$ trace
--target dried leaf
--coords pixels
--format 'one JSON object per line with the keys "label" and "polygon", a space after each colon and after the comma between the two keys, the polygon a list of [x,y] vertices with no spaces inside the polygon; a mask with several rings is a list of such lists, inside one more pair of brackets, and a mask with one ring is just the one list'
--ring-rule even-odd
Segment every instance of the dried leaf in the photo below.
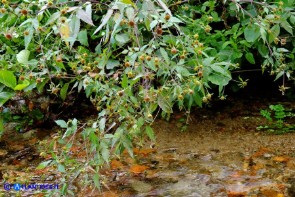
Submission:
{"label": "dried leaf", "polygon": [[122,169],[123,168],[123,164],[119,161],[117,160],[112,160],[110,166],[111,164],[111,169],[114,169],[112,170],[117,169]]}
{"label": "dried leaf", "polygon": [[148,166],[140,165],[136,164],[131,166],[129,171],[132,173],[137,174],[143,173],[144,171],[148,169]]}
{"label": "dried leaf", "polygon": [[139,151],[139,155],[140,154],[144,156],[148,156],[150,154],[155,152],[155,149],[150,149],[152,148],[148,149],[143,149]]}
{"label": "dried leaf", "polygon": [[278,162],[288,162],[290,159],[290,157],[284,156],[277,156],[273,158],[273,161]]}

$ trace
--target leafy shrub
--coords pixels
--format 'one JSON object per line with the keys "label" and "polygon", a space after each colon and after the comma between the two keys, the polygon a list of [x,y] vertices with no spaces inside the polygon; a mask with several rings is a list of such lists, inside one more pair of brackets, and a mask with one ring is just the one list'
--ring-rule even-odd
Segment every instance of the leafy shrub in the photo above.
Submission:
{"label": "leafy shrub", "polygon": [[[62,146],[66,144],[65,150],[70,149],[78,135],[84,140],[84,144],[89,150],[87,157],[93,160],[77,160],[64,150],[58,155],[52,151],[52,162],[46,162],[46,165],[57,165],[59,170],[67,173],[67,177],[86,166],[96,166],[93,181],[98,188],[99,182],[99,169],[113,155],[120,154],[125,148],[132,156],[132,142],[143,143],[145,133],[152,141],[155,137],[151,125],[159,113],[167,119],[175,108],[189,112],[193,106],[201,106],[209,102],[215,94],[222,100],[226,99],[225,88],[231,81],[235,81],[242,87],[247,86],[247,80],[241,76],[236,79],[232,77],[232,72],[242,72],[240,64],[261,64],[261,72],[268,72],[283,81],[280,90],[284,93],[288,88],[285,84],[286,79],[294,80],[294,39],[292,39],[295,17],[292,11],[294,1],[288,0],[272,2],[238,1],[216,1],[208,0],[202,3],[196,1],[167,3],[160,0],[130,1],[132,0],[110,1],[105,0],[88,2],[59,0],[55,1],[40,1],[2,0],[0,11],[0,28],[4,31],[0,36],[0,84],[0,102],[1,106],[14,97],[35,93],[48,94],[65,101],[72,96],[82,92],[89,98],[98,111],[97,120],[91,123],[84,124],[75,119],[67,122],[58,119],[57,124],[67,130],[58,141]],[[74,169],[64,167],[76,164]],[[55,147],[57,143],[52,143],[50,147]],[[219,92],[214,92],[216,86]],[[62,191],[66,192],[66,185]]]}

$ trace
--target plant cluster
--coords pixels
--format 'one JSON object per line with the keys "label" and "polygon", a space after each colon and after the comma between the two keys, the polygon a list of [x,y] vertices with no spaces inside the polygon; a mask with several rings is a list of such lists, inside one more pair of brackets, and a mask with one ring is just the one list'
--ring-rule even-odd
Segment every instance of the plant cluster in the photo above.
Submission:
{"label": "plant cluster", "polygon": [[283,105],[279,104],[275,105],[270,105],[269,108],[270,110],[265,109],[260,111],[260,114],[269,121],[270,124],[262,126],[257,127],[258,130],[266,130],[271,133],[280,134],[286,133],[289,132],[294,132],[295,130],[295,125],[293,124],[289,124],[286,122],[286,118],[295,116],[295,114],[290,111],[286,110]]}
{"label": "plant cluster", "polygon": [[[57,152],[53,150],[51,159],[45,165],[57,165],[60,171],[78,176],[81,168],[97,173],[92,180],[98,188],[100,167],[109,161],[110,157],[120,154],[125,148],[132,155],[132,142],[143,143],[145,134],[153,141],[154,135],[151,125],[159,114],[167,119],[176,107],[189,113],[192,107],[207,104],[214,97],[224,100],[226,87],[232,81],[236,81],[242,89],[247,85],[247,79],[242,78],[243,64],[262,65],[257,68],[275,76],[275,80],[282,79],[282,85],[278,88],[284,93],[287,89],[287,79],[294,80],[294,51],[293,27],[295,23],[294,0],[272,1],[220,1],[208,0],[202,3],[197,1],[167,2],[160,0],[147,0],[134,2],[130,0],[71,1],[63,0],[49,1],[45,0],[33,1],[11,0],[2,0],[0,8],[0,27],[3,31],[0,35],[0,105],[7,109],[7,102],[15,97],[25,97],[29,99],[31,94],[48,95],[65,101],[78,93],[84,93],[98,110],[98,116],[94,122],[84,124],[75,119],[67,121],[57,120],[57,124],[66,130],[65,134],[56,137],[50,147],[56,147],[56,143],[64,145],[64,149]],[[77,136],[81,136],[88,151],[86,159],[76,159],[68,152]],[[242,76],[232,77],[233,72],[240,72]],[[69,191],[66,183],[62,193]],[[29,113],[35,107],[34,102],[29,108]],[[75,168],[64,168],[75,164]]]}

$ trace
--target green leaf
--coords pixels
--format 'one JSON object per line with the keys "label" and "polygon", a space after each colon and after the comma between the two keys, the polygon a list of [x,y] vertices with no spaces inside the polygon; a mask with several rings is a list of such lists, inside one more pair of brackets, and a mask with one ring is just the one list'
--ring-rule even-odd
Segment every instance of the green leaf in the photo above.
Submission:
{"label": "green leaf", "polygon": [[70,29],[71,29],[71,33],[70,37],[72,38],[72,41],[70,41],[70,46],[72,47],[77,38],[78,34],[80,30],[80,19],[74,15],[69,23]]}
{"label": "green leaf", "polygon": [[28,62],[29,57],[30,53],[30,51],[28,50],[23,50],[19,52],[16,56],[18,62],[23,64],[27,64]]}
{"label": "green leaf", "polygon": [[176,68],[176,70],[181,76],[186,77],[190,76],[191,74],[190,73],[185,67],[181,66],[176,66],[175,70]]}
{"label": "green leaf", "polygon": [[121,46],[127,43],[130,39],[128,34],[122,33],[124,34],[117,34],[115,37],[115,39],[119,44]]}
{"label": "green leaf", "polygon": [[53,160],[47,160],[49,161],[45,161],[39,164],[36,169],[38,170],[46,168],[52,161]]}
{"label": "green leaf", "polygon": [[105,143],[102,147],[101,153],[103,160],[107,163],[109,163],[110,152],[106,144]]}
{"label": "green leaf", "polygon": [[167,113],[171,113],[173,112],[171,104],[163,95],[159,95],[158,98],[158,104],[161,109],[165,112]]}
{"label": "green leaf", "polygon": [[28,80],[24,80],[23,83],[19,84],[14,87],[14,90],[22,90],[29,86],[30,84],[30,82]]}
{"label": "green leaf", "polygon": [[124,89],[128,87],[128,78],[126,74],[124,74],[121,84],[122,85],[122,89],[123,87]]}
{"label": "green leaf", "polygon": [[65,101],[65,97],[66,98],[69,85],[69,83],[65,83],[67,84],[64,84],[60,91],[60,95],[63,101],[64,99]]}
{"label": "green leaf", "polygon": [[149,126],[146,126],[145,131],[147,135],[150,139],[150,140],[155,141],[155,137],[153,129]]}
{"label": "green leaf", "polygon": [[112,69],[120,65],[120,62],[116,60],[110,60],[112,59],[108,60],[106,67],[108,69]]}
{"label": "green leaf", "polygon": [[99,128],[101,131],[102,133],[105,129],[106,123],[106,119],[104,116],[99,122]]}
{"label": "green leaf", "polygon": [[50,17],[46,23],[45,26],[46,26],[54,22],[61,16],[61,12],[59,11],[56,12],[50,16]]}
{"label": "green leaf", "polygon": [[130,7],[129,7],[127,8],[126,9],[126,15],[129,21],[133,21],[135,17],[135,15],[134,8]]}
{"label": "green leaf", "polygon": [[272,43],[275,39],[276,38],[279,36],[280,32],[280,26],[277,24],[275,25],[271,28],[271,32],[269,34],[269,42]]}
{"label": "green leaf", "polygon": [[60,164],[58,164],[58,171],[61,172],[66,172],[65,169],[64,165]]}
{"label": "green leaf", "polygon": [[16,94],[13,92],[0,92],[0,106],[1,108],[4,104],[5,103]]}
{"label": "green leaf", "polygon": [[269,53],[269,48],[268,50],[267,46],[260,44],[258,46],[258,50],[261,56],[266,57],[267,57]]}
{"label": "green leaf", "polygon": [[3,70],[1,71],[0,72],[0,83],[3,83],[4,85],[13,89],[16,85],[16,77],[15,77],[13,72],[7,70]]}
{"label": "green leaf", "polygon": [[160,52],[162,56],[166,62],[168,64],[170,61],[168,54],[165,49],[161,47],[160,50]]}
{"label": "green leaf", "polygon": [[63,120],[57,120],[55,121],[57,125],[58,125],[62,128],[67,128],[68,127],[67,123]]}
{"label": "green leaf", "polygon": [[172,16],[172,14],[170,10],[166,4],[161,0],[157,0],[157,1],[159,4],[165,11],[166,12],[171,16]]}
{"label": "green leaf", "polygon": [[212,83],[221,86],[219,85],[223,86],[227,85],[231,79],[231,77],[225,76],[219,73],[214,73],[208,76],[208,80]]}
{"label": "green leaf", "polygon": [[49,80],[47,77],[45,80],[44,78],[42,82],[37,84],[37,89],[39,93],[42,93],[43,90],[45,85],[46,85]]}
{"label": "green leaf", "polygon": [[255,60],[253,54],[249,52],[248,53],[247,52],[245,56],[249,63],[254,64],[255,64]]}
{"label": "green leaf", "polygon": [[[264,28],[262,26],[260,29],[260,33],[262,38],[265,44],[266,41],[266,38],[267,34]],[[259,46],[260,46],[260,45],[259,44]]]}
{"label": "green leaf", "polygon": [[78,40],[81,44],[85,46],[89,46],[87,32],[86,28],[85,30],[80,31],[78,34]]}
{"label": "green leaf", "polygon": [[96,173],[93,175],[93,179],[95,187],[99,189],[100,187],[100,182],[99,175],[100,174]]}
{"label": "green leaf", "polygon": [[122,3],[126,4],[131,5],[136,8],[136,4],[131,0],[121,0]]}
{"label": "green leaf", "polygon": [[92,16],[91,9],[88,9],[87,12],[82,9],[78,9],[77,13],[77,17],[81,19],[83,21],[90,25],[94,26],[92,19]]}
{"label": "green leaf", "polygon": [[284,20],[280,23],[281,27],[282,27],[289,33],[292,35],[293,35],[293,33],[292,26],[285,20]]}
{"label": "green leaf", "polygon": [[244,29],[244,33],[245,39],[249,42],[253,42],[257,40],[259,38],[260,34],[260,27],[256,25],[251,25],[253,24],[249,25]]}
{"label": "green leaf", "polygon": [[193,95],[194,102],[200,107],[202,107],[202,96],[201,98],[200,94],[198,90],[198,86],[197,89],[196,87]]}
{"label": "green leaf", "polygon": [[27,30],[29,33],[29,34],[24,36],[25,45],[25,49],[27,49],[33,37],[33,28],[31,28]]}
{"label": "green leaf", "polygon": [[114,11],[113,7],[112,9],[111,7],[107,12],[103,19],[102,20],[102,21],[99,27],[94,31],[93,35],[100,31],[107,23],[111,17]]}

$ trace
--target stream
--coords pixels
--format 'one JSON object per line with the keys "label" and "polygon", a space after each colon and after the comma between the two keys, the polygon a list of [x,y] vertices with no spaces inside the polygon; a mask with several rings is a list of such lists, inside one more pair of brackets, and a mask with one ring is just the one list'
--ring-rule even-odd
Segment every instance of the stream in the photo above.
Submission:
{"label": "stream", "polygon": [[[153,124],[157,139],[155,143],[147,142],[143,147],[134,149],[135,158],[130,158],[129,154],[123,154],[121,160],[112,159],[110,166],[101,173],[104,183],[101,191],[87,189],[83,190],[77,188],[76,196],[135,197],[153,196],[168,197],[281,197],[295,197],[295,132],[281,135],[271,134],[265,131],[258,131],[256,127],[267,123],[260,115],[260,109],[266,108],[275,101],[267,100],[263,101],[251,100],[244,100],[237,102],[230,102],[225,105],[220,104],[202,109],[198,109],[188,117],[184,113],[178,112],[168,121],[159,119]],[[21,182],[29,179],[32,180],[45,176],[46,181],[51,182],[57,178],[54,172],[47,172],[46,176],[42,174],[31,174],[42,160],[39,155],[38,141],[49,137],[55,131],[51,130],[44,132],[39,129],[35,129],[23,134],[18,134],[7,131],[0,142],[0,179],[2,184],[4,178],[12,182]],[[6,191],[1,185],[0,196],[18,196],[11,191]],[[24,192],[19,196],[44,196],[40,193]],[[291,109],[295,109],[294,102],[283,102],[282,104]],[[295,123],[294,118],[289,120],[290,125]],[[184,124],[185,120],[189,120],[189,125]]]}

